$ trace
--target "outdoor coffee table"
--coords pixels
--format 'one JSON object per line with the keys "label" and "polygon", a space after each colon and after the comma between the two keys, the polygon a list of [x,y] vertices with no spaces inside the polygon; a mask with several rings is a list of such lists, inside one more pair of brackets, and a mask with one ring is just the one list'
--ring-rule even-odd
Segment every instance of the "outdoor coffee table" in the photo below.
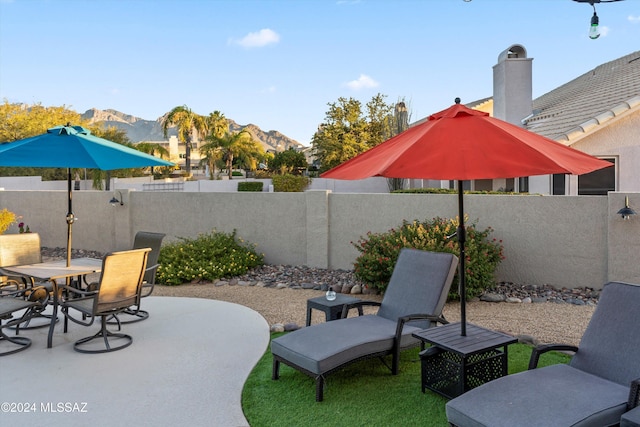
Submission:
{"label": "outdoor coffee table", "polygon": [[[311,324],[312,309],[316,309],[325,312],[326,321],[330,321],[340,319],[342,314],[343,309],[346,304],[351,304],[360,301],[358,298],[351,297],[341,294],[336,294],[335,300],[330,301],[324,296],[314,298],[307,300],[307,307],[306,326],[310,326]],[[359,316],[363,314],[362,307],[358,307]]]}
{"label": "outdoor coffee table", "polygon": [[466,325],[466,336],[460,336],[460,323],[453,323],[442,326],[438,326],[411,334],[416,338],[433,345],[420,353],[421,363],[421,374],[422,392],[427,388],[449,399],[456,397],[475,387],[508,374],[508,345],[518,342],[516,337],[470,324]]}

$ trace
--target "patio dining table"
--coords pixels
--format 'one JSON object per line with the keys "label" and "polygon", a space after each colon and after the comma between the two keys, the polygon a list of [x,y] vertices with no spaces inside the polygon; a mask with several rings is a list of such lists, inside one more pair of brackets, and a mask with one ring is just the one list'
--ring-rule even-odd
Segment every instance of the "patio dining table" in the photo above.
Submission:
{"label": "patio dining table", "polygon": [[101,272],[102,264],[102,259],[84,257],[86,258],[82,258],[72,259],[69,267],[66,260],[58,260],[39,263],[20,265],[8,267],[3,267],[3,271],[20,276],[32,277],[41,281],[49,281],[52,285],[53,302],[52,306],[53,310],[50,323],[47,344],[48,349],[52,347],[52,342],[57,316],[60,294],[58,287],[58,281],[62,279],[69,280],[77,276],[79,281],[87,275]]}

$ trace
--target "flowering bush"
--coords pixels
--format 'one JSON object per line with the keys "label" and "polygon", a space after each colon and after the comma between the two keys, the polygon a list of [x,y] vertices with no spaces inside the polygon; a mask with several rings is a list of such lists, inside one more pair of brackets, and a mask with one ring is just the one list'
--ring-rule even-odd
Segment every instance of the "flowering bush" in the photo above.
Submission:
{"label": "flowering bush", "polygon": [[19,229],[19,233],[31,233],[29,226],[24,224],[24,222],[20,222],[18,225]]}
{"label": "flowering bush", "polygon": [[0,234],[3,234],[8,228],[12,224],[16,221],[16,215],[12,212],[5,208],[3,208],[0,212]]}
{"label": "flowering bush", "polygon": [[[448,252],[459,256],[459,243],[455,234],[459,224],[457,219],[445,219],[437,217],[423,222],[416,221],[410,222],[404,221],[400,228],[392,229],[385,233],[367,233],[366,238],[361,238],[357,243],[351,242],[360,253],[354,264],[355,275],[369,286],[384,292],[388,284],[400,250],[405,247],[438,252]],[[467,299],[480,295],[484,290],[494,286],[494,272],[501,260],[504,259],[502,241],[488,238],[492,231],[490,227],[482,231],[476,230],[476,223],[466,223],[465,260],[465,286]],[[456,273],[449,296],[453,299],[459,299],[458,290],[458,271]]]}
{"label": "flowering bush", "polygon": [[178,285],[198,281],[211,281],[221,278],[245,274],[249,269],[263,264],[263,255],[255,253],[254,246],[246,244],[240,239],[236,237],[236,232],[228,233],[214,232],[199,235],[196,239],[183,238],[179,241],[162,246],[159,257],[159,265],[156,278],[157,283],[168,285]]}

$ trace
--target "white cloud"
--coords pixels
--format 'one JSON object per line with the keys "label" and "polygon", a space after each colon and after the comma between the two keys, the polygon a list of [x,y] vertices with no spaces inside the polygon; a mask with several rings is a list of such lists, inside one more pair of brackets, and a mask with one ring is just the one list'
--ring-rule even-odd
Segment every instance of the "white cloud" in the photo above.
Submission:
{"label": "white cloud", "polygon": [[640,15],[636,16],[630,15],[628,17],[628,21],[629,21],[634,24],[636,24],[640,23]]}
{"label": "white cloud", "polygon": [[274,44],[280,42],[280,37],[277,33],[270,29],[262,29],[257,32],[252,32],[240,39],[230,39],[229,42],[231,44],[237,44],[243,47],[247,48],[262,47],[270,44]]}
{"label": "white cloud", "polygon": [[600,33],[601,37],[606,37],[608,34],[610,30],[610,28],[606,26],[599,26],[598,29]]}
{"label": "white cloud", "polygon": [[364,74],[361,74],[358,79],[347,82],[345,85],[349,88],[353,90],[357,90],[376,87],[379,86],[379,83],[369,76]]}

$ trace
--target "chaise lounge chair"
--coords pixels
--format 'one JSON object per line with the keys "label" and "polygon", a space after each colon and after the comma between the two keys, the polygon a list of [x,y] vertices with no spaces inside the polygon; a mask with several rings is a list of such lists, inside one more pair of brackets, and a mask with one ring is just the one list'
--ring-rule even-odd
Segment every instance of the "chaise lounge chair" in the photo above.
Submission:
{"label": "chaise lounge chair", "polygon": [[[639,416],[630,409],[640,406],[640,329],[637,324],[640,307],[640,285],[616,282],[611,282],[604,287],[597,307],[584,334],[579,347],[564,345],[545,345],[534,349],[527,371],[497,379],[474,389],[446,403],[446,412],[449,424],[460,427],[473,427],[490,426],[495,427],[519,425],[553,427],[600,427],[618,425],[623,417],[624,425],[632,425],[634,417]],[[554,365],[536,369],[540,355],[551,350],[571,351],[575,353],[569,364]]]}
{"label": "chaise lounge chair", "polygon": [[[367,358],[392,355],[391,373],[397,375],[400,351],[420,344],[419,340],[411,336],[413,332],[433,326],[438,322],[447,323],[441,315],[457,265],[457,257],[451,254],[429,252],[403,248],[399,256],[382,303],[363,301],[346,306],[341,319],[306,327],[274,339],[271,344],[273,359],[272,378],[277,381],[281,362],[294,368],[316,379],[316,401],[322,401],[325,376],[351,363]],[[377,314],[352,317],[347,317],[347,310],[371,304],[379,307]]]}

